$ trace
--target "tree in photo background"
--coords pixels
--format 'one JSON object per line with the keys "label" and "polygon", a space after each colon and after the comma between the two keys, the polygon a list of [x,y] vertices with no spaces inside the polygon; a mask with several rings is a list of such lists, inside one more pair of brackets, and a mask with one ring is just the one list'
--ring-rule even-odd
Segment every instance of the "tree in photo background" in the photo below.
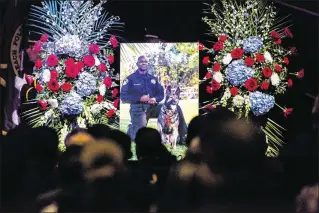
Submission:
{"label": "tree in photo background", "polygon": [[284,142],[282,131],[286,130],[267,116],[268,112],[276,106],[282,111],[282,115],[287,116],[292,113],[293,108],[283,107],[276,100],[277,97],[285,94],[286,90],[293,86],[293,80],[303,78],[305,71],[301,68],[298,70],[288,70],[291,58],[296,52],[296,48],[288,43],[293,38],[293,34],[289,29],[287,17],[281,18],[277,18],[277,13],[274,4],[264,0],[249,0],[239,3],[235,0],[221,0],[221,5],[217,1],[204,12],[208,15],[202,19],[209,27],[208,33],[219,40],[212,45],[212,48],[207,48],[202,44],[198,47],[203,51],[207,51],[207,55],[201,60],[207,67],[207,72],[203,82],[206,86],[207,93],[211,95],[211,100],[205,103],[204,108],[214,108],[218,106],[226,107],[237,113],[239,117],[254,118],[266,116],[268,121],[262,128],[267,137],[268,149],[266,155],[273,157],[278,156],[279,152],[279,146],[282,146]]}
{"label": "tree in photo background", "polygon": [[191,90],[195,90],[194,94],[198,94],[199,73],[198,60],[199,62],[198,49],[198,43],[145,43],[143,44],[125,44],[121,45],[121,80],[125,78],[137,70],[136,64],[138,57],[142,55],[146,56],[149,62],[148,72],[158,78],[160,82],[164,87],[165,81],[170,81],[173,85],[173,87],[179,86],[181,88],[188,88]]}
{"label": "tree in photo background", "polygon": [[26,103],[38,103],[38,107],[27,111],[22,115],[33,128],[44,125],[52,127],[58,131],[60,140],[60,149],[64,151],[64,138],[73,128],[80,127],[84,128],[90,125],[99,124],[108,124],[118,129],[119,115],[118,109],[119,105],[119,91],[115,82],[119,80],[119,73],[112,66],[114,59],[113,49],[117,47],[118,42],[115,36],[109,32],[123,26],[118,17],[109,17],[103,10],[102,4],[107,1],[103,0],[94,5],[92,1],[79,1],[47,0],[42,3],[42,7],[32,5],[30,16],[30,26],[35,30],[31,32],[42,36],[28,51],[29,55],[36,57],[34,71],[32,75],[26,77],[27,82],[35,87],[37,91],[36,99],[30,100]]}

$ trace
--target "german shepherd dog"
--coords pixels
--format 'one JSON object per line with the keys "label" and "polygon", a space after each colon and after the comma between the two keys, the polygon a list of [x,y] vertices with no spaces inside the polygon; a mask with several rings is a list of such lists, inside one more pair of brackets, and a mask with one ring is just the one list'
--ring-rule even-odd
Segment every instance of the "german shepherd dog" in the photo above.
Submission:
{"label": "german shepherd dog", "polygon": [[179,125],[179,114],[177,110],[178,102],[179,104],[180,94],[180,90],[179,86],[173,94],[172,90],[172,86],[167,86],[166,91],[165,101],[161,108],[160,107],[160,112],[157,121],[157,126],[162,138],[162,142],[165,144],[170,144],[174,150],[176,149],[176,145],[179,137],[178,129]]}

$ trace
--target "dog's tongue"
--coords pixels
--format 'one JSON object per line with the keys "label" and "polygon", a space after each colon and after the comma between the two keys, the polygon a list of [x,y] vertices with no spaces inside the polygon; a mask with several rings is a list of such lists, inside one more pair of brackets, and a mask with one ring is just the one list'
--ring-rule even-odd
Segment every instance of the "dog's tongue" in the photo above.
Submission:
{"label": "dog's tongue", "polygon": [[31,86],[33,81],[33,77],[29,75],[25,75],[25,78],[28,84]]}

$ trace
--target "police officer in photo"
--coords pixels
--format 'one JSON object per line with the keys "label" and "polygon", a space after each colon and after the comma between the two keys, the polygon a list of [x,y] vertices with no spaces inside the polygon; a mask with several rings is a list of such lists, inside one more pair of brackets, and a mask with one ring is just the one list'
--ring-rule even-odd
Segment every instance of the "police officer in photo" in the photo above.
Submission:
{"label": "police officer in photo", "polygon": [[131,124],[129,124],[127,133],[132,138],[130,139],[135,140],[135,136],[137,131],[141,128],[147,126],[148,118],[155,117],[158,112],[159,103],[164,99],[164,91],[163,87],[159,83],[157,78],[148,73],[148,62],[145,56],[139,56],[137,63],[138,70],[130,75],[124,80],[122,85],[120,97],[122,102],[130,104],[130,110]]}

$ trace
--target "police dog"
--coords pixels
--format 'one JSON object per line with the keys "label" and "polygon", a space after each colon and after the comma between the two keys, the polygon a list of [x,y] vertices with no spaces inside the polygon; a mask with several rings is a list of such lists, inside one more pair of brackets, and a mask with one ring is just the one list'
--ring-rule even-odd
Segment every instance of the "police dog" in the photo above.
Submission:
{"label": "police dog", "polygon": [[162,142],[165,144],[170,144],[174,150],[176,149],[176,145],[179,137],[178,129],[179,125],[179,114],[177,110],[178,102],[179,104],[180,94],[180,90],[179,86],[173,94],[172,90],[172,86],[168,86],[166,89],[166,94],[164,103],[160,109],[160,111],[157,122],[158,131],[160,132],[162,138]]}

